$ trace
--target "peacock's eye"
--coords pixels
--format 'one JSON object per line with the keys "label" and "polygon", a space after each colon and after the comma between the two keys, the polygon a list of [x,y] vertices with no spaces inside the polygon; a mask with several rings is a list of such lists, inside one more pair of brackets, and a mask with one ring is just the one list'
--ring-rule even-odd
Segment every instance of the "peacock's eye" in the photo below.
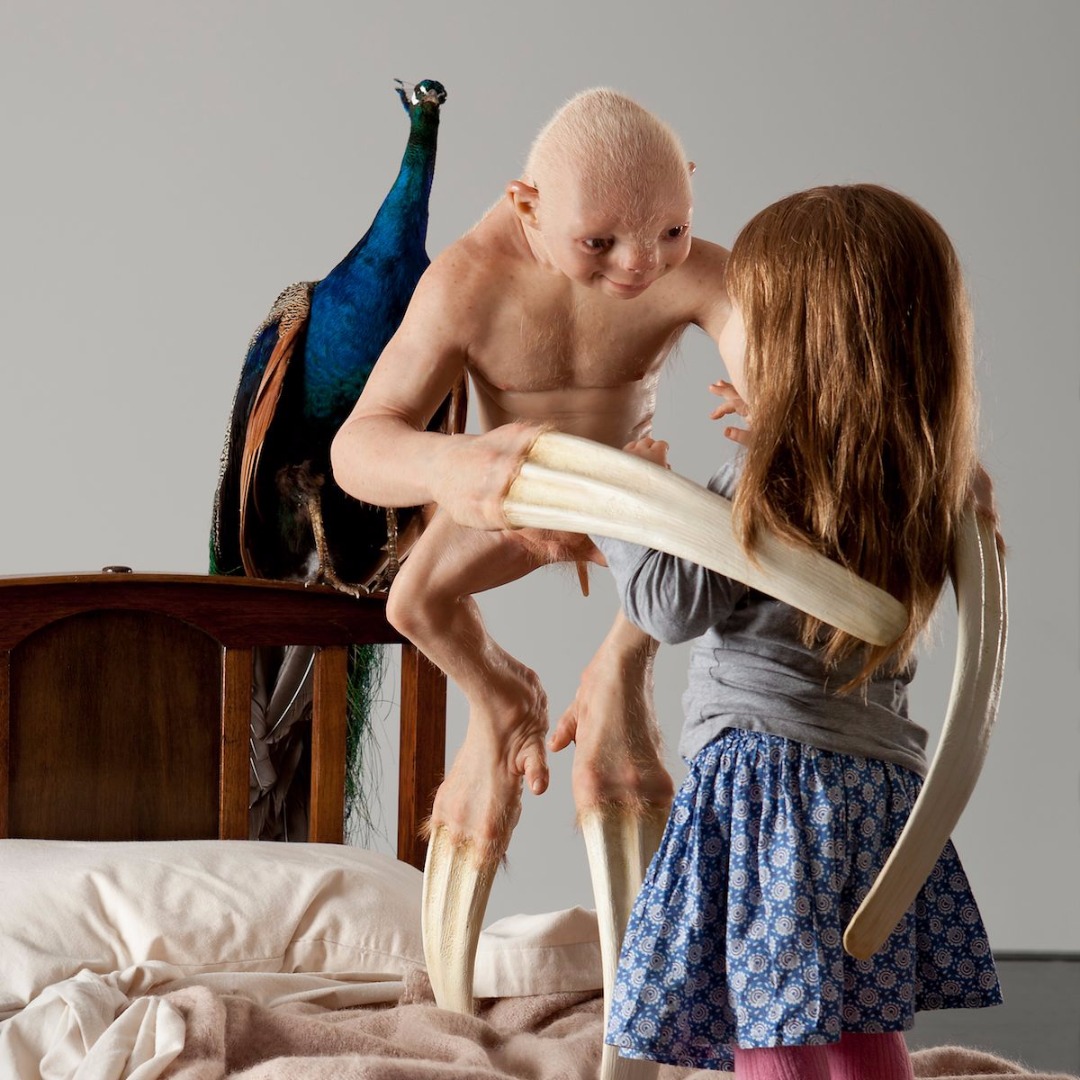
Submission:
{"label": "peacock's eye", "polygon": [[582,244],[587,251],[595,254],[604,253],[612,247],[613,241],[608,238],[588,238],[581,241]]}

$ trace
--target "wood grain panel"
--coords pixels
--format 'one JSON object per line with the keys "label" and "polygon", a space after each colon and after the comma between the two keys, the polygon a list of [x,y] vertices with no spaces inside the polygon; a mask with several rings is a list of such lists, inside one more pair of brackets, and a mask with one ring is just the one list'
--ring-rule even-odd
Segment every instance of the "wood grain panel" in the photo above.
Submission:
{"label": "wood grain panel", "polygon": [[348,649],[336,646],[320,648],[315,656],[311,740],[312,774],[309,813],[309,840],[314,842],[342,843],[344,831],[344,821],[347,701],[347,671]]}
{"label": "wood grain panel", "polygon": [[247,839],[249,835],[248,817],[250,724],[251,720],[252,649],[222,649],[221,664],[220,767],[218,836],[223,839]]}
{"label": "wood grain panel", "polygon": [[[219,649],[211,638],[174,619],[142,612],[92,612],[59,621],[30,636],[12,652],[11,672],[9,825],[12,836],[64,839],[154,839],[215,837],[218,829],[219,729],[213,722],[220,710]],[[130,673],[131,657],[140,657],[141,671],[135,680]]]}
{"label": "wood grain panel", "polygon": [[422,869],[426,858],[427,843],[420,835],[422,826],[430,814],[433,798],[445,771],[445,732],[446,676],[410,643],[403,643],[401,658],[401,685],[398,830],[397,858]]}

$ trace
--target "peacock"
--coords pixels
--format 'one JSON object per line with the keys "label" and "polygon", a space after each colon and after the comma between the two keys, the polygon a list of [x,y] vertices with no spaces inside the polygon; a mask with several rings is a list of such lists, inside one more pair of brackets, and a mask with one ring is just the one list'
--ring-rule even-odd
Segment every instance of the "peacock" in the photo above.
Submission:
{"label": "peacock", "polygon": [[[418,508],[391,510],[370,506],[345,494],[333,481],[329,455],[332,438],[349,414],[379,356],[400,323],[416,285],[430,261],[425,249],[443,86],[433,79],[410,85],[398,80],[396,89],[411,125],[399,172],[366,233],[329,274],[317,282],[300,282],[284,289],[249,343],[228,423],[212,517],[209,572],[327,583],[357,596],[385,589],[423,525]],[[252,835],[279,838],[303,838],[307,806],[299,805],[291,781],[303,758],[295,721],[303,716],[310,697],[310,651],[297,649],[284,656],[257,656],[252,718],[253,746],[262,748],[252,761],[257,797],[253,800]],[[382,650],[363,646],[350,656],[349,810],[355,812],[360,751],[371,690],[378,684]],[[447,432],[463,431],[466,405],[463,382],[436,413],[430,427]]]}

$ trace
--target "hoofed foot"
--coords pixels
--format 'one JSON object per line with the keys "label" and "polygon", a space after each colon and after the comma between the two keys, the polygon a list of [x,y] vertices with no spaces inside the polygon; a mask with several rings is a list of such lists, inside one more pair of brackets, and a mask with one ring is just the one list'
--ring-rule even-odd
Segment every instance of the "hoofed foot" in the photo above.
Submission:
{"label": "hoofed foot", "polygon": [[[624,808],[595,810],[582,817],[581,826],[586,846],[599,925],[604,992],[604,1027],[606,1031],[623,934],[650,861],[659,846],[667,816],[664,810],[633,812]],[[600,1080],[647,1080],[657,1074],[658,1066],[655,1062],[619,1058],[615,1048],[604,1043]]]}
{"label": "hoofed foot", "polygon": [[474,1013],[473,983],[476,950],[489,895],[499,863],[498,858],[479,856],[468,844],[455,844],[447,827],[436,827],[429,841],[423,884],[422,929],[425,956],[429,977],[437,1004],[442,1008],[466,1014]]}

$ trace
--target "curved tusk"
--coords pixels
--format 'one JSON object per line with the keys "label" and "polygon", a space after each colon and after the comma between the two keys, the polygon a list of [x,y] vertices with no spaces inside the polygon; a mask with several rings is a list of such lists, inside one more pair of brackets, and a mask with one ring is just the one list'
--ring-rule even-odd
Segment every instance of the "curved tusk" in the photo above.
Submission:
{"label": "curved tusk", "polygon": [[[606,1034],[621,943],[632,907],[642,884],[648,865],[662,838],[667,814],[665,809],[656,812],[634,813],[624,810],[597,810],[583,817],[581,823],[589,864],[598,917],[604,992],[604,1030]],[[599,1080],[647,1080],[657,1074],[657,1062],[619,1058],[615,1047],[604,1042]]]}
{"label": "curved tusk", "polygon": [[1007,637],[1007,595],[1005,569],[992,527],[976,519],[973,511],[962,523],[957,539],[954,584],[959,610],[957,658],[947,713],[934,759],[905,827],[875,882],[846,929],[843,946],[853,956],[865,960],[881,948],[915,900],[956,825],[981,772],[999,702]]}
{"label": "curved tusk", "polygon": [[908,613],[899,601],[818,553],[762,535],[752,561],[734,535],[730,501],[658,465],[587,439],[556,432],[545,432],[536,439],[504,501],[503,508],[509,525],[593,533],[643,544],[698,563],[759,590],[872,644],[884,645],[894,642],[907,626]]}
{"label": "curved tusk", "polygon": [[474,1013],[473,984],[476,949],[491,887],[498,865],[498,859],[476,860],[467,846],[454,843],[446,827],[438,827],[430,838],[424,872],[422,906],[422,936],[428,973],[437,1005],[442,1008],[466,1014]]}

